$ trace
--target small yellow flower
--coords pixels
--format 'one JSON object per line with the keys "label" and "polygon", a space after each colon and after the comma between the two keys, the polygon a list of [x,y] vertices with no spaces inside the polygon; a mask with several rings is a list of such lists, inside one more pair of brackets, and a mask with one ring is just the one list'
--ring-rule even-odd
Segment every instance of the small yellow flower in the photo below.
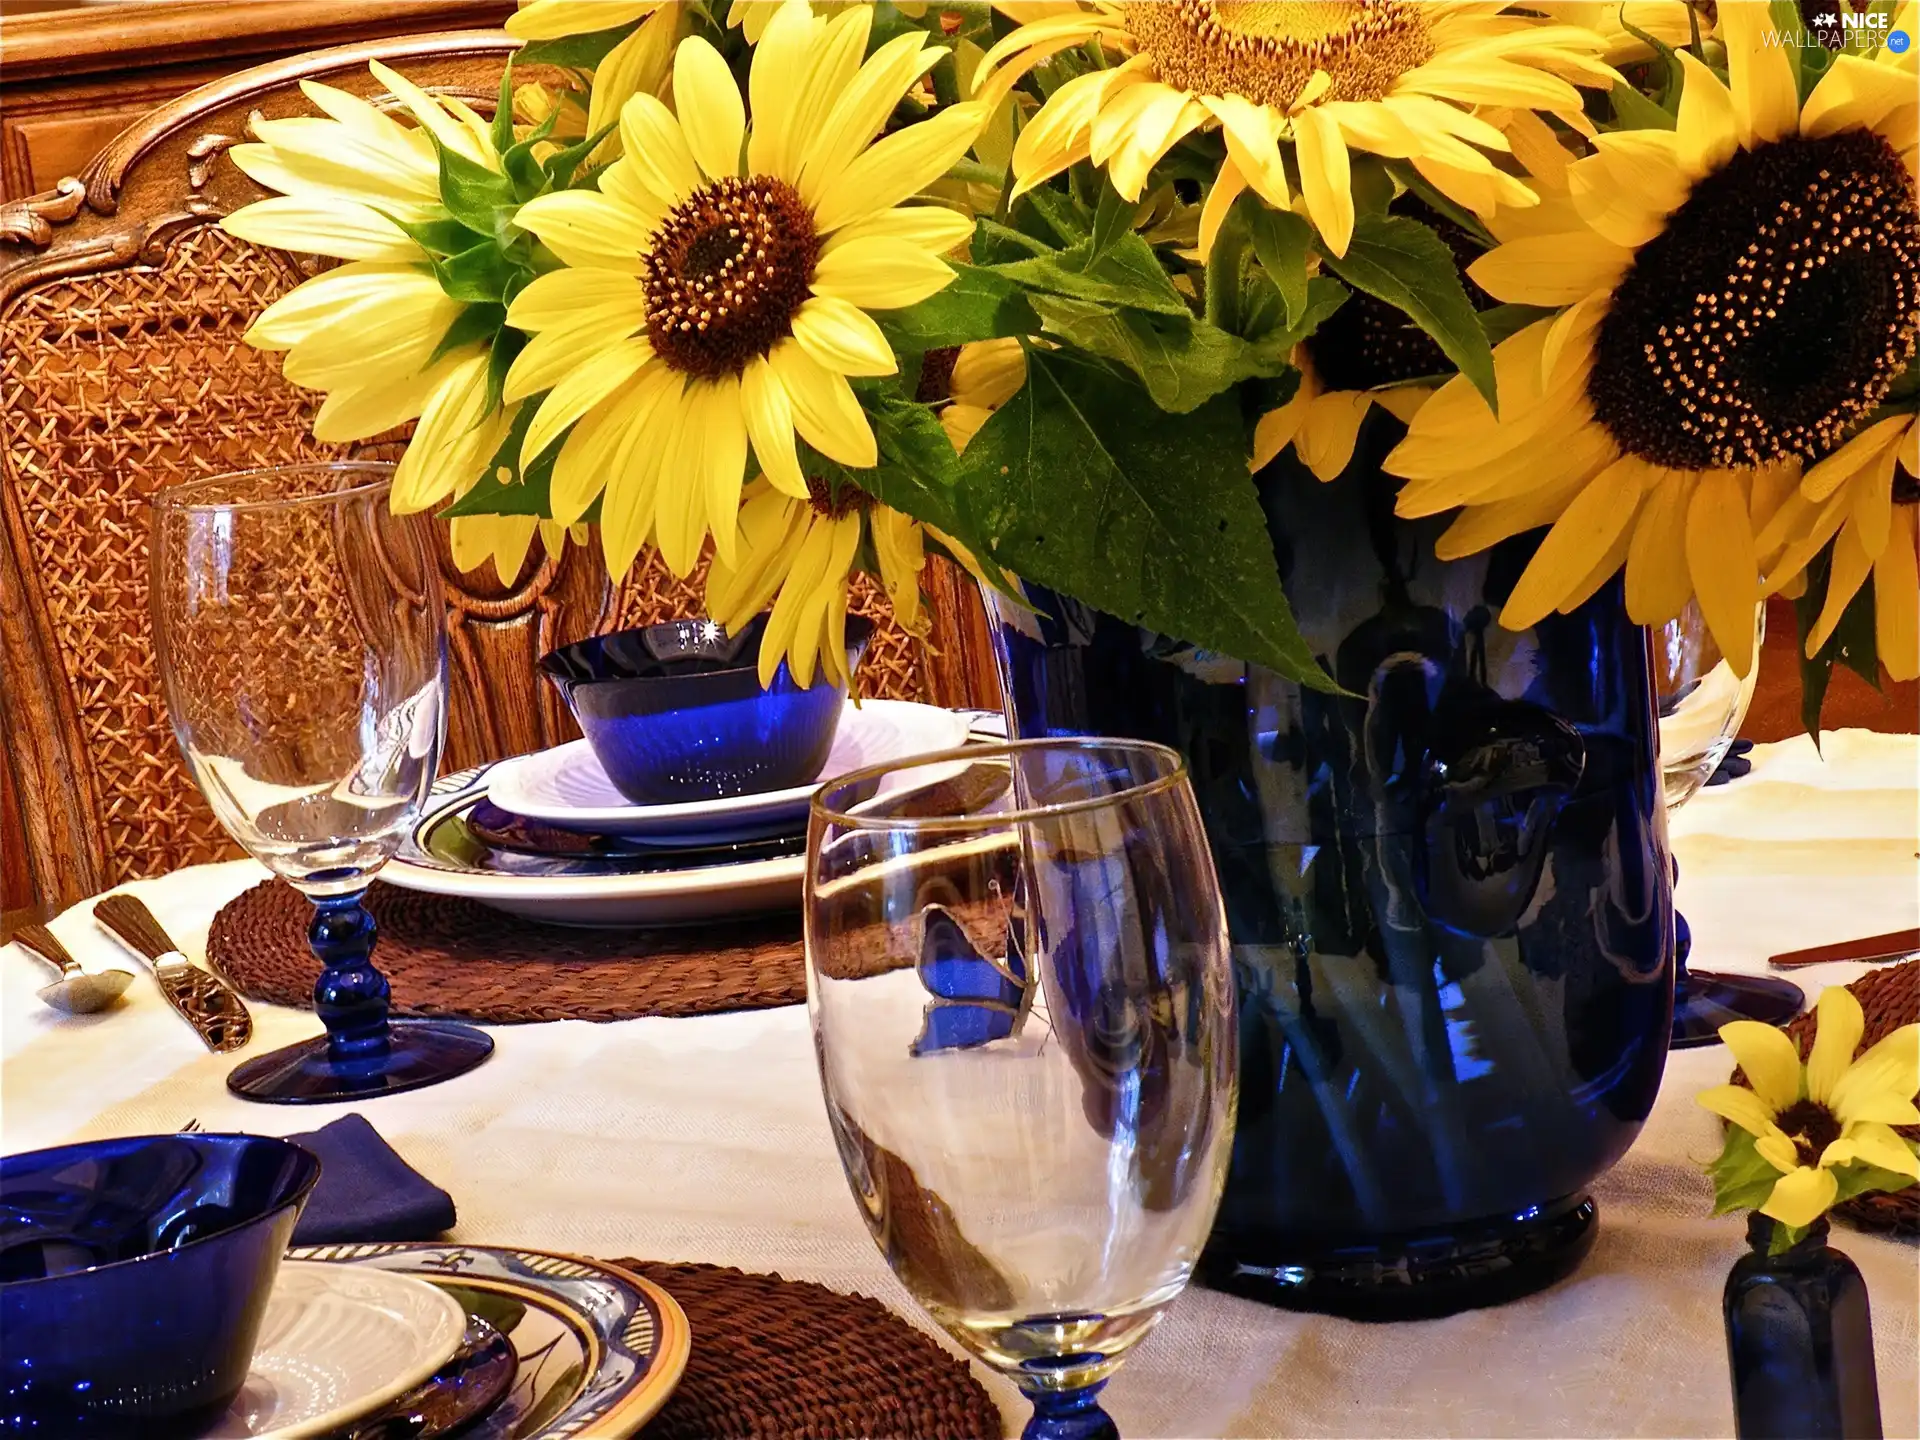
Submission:
{"label": "small yellow flower", "polygon": [[1790,1227],[1806,1226],[1832,1206],[1838,1190],[1833,1167],[1860,1162],[1920,1180],[1920,1160],[1891,1126],[1920,1124],[1914,1097],[1920,1086],[1920,1023],[1902,1026],[1855,1060],[1865,1021],[1857,998],[1837,985],[1820,996],[1815,1043],[1803,1069],[1794,1042],[1779,1029],[1752,1021],[1733,1022],[1719,1031],[1753,1088],[1728,1084],[1701,1093],[1697,1102],[1755,1137],[1757,1153],[1782,1174],[1759,1211]]}

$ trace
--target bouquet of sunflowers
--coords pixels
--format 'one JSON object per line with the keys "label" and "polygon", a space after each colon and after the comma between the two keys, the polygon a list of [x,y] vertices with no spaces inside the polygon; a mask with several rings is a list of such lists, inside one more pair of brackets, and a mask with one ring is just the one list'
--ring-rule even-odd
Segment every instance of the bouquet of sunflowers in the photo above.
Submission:
{"label": "bouquet of sunflowers", "polygon": [[537,529],[551,548],[590,534],[616,577],[651,546],[681,576],[710,554],[708,613],[730,625],[772,606],[762,668],[838,674],[850,572],[877,572],[903,626],[926,626],[919,577],[931,546],[1001,589],[1028,582],[1312,685],[1331,686],[1295,628],[1260,505],[1259,471],[1283,451],[1336,484],[1376,406],[1407,430],[1387,460],[1403,516],[1453,513],[1440,555],[1465,556],[1529,530],[1542,537],[1501,618],[1517,628],[1583,602],[1619,572],[1632,619],[1660,625],[1695,599],[1737,673],[1752,667],[1755,603],[1780,590],[1799,596],[1815,706],[1831,663],[1919,675],[1920,210],[1914,1],[1871,0],[1807,19],[1790,0],[1425,0],[879,4],[740,0],[525,0],[508,28],[524,40],[490,120],[376,65],[391,110],[310,83],[321,118],[264,121],[233,159],[275,195],[225,219],[237,236],[344,261],[276,302],[249,331],[297,383],[325,391],[315,434],[348,442],[416,421],[393,503],[450,516],[456,562],[517,575]]}

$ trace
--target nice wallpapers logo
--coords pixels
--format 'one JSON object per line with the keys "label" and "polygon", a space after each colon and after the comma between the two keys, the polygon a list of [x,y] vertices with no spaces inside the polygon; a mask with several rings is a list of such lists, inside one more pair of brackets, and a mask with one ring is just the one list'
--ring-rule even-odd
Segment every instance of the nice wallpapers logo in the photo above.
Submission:
{"label": "nice wallpapers logo", "polygon": [[1882,46],[1896,54],[1904,54],[1912,42],[1912,36],[1902,30],[1893,29],[1888,13],[1873,11],[1858,13],[1850,9],[1842,8],[1834,11],[1821,11],[1807,16],[1809,28],[1803,31],[1777,30],[1766,35],[1765,40],[1770,47],[1820,45],[1830,50],[1873,49]]}

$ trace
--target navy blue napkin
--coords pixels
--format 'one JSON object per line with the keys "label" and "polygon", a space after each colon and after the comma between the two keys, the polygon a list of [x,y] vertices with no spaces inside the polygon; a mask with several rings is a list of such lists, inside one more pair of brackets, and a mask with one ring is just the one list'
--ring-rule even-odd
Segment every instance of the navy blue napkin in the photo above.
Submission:
{"label": "navy blue napkin", "polygon": [[452,1198],[407,1165],[362,1116],[351,1113],[313,1132],[287,1137],[319,1156],[321,1175],[293,1235],[293,1244],[305,1245],[361,1241],[413,1241],[433,1239],[454,1225],[456,1217]]}

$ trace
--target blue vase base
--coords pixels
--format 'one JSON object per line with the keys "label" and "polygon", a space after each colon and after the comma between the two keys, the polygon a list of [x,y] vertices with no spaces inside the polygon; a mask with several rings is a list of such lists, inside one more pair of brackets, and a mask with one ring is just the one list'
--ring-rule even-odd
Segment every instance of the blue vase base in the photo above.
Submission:
{"label": "blue vase base", "polygon": [[1543,1289],[1574,1272],[1597,1236],[1597,1207],[1590,1196],[1579,1195],[1536,1207],[1521,1215],[1468,1222],[1443,1229],[1361,1240],[1290,1235],[1240,1235],[1216,1229],[1199,1263],[1195,1278],[1210,1288],[1280,1307],[1372,1321],[1427,1319],[1508,1302]]}
{"label": "blue vase base", "polygon": [[289,1046],[240,1064],[227,1077],[228,1090],[243,1099],[276,1104],[313,1104],[368,1099],[422,1088],[462,1075],[487,1059],[494,1049],[493,1037],[474,1027],[439,1022],[397,1021],[389,1023],[387,1049],[369,1056],[345,1061],[334,1058],[325,1035]]}
{"label": "blue vase base", "polygon": [[1688,968],[1677,984],[1671,1048],[1688,1048],[1719,1043],[1719,1027],[1736,1020],[1750,1020],[1774,1026],[1785,1025],[1801,1013],[1807,1001],[1803,990],[1792,982],[1775,977],[1699,971]]}

